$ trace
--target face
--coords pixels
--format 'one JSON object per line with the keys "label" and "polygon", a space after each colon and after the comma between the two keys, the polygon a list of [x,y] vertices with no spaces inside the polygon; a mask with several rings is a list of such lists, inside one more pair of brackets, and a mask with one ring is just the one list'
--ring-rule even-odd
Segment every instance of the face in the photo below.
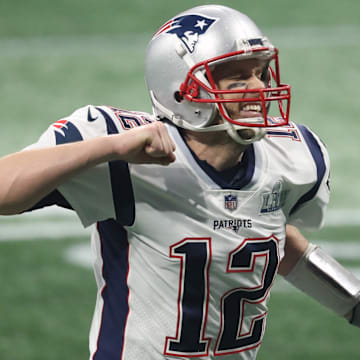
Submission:
{"label": "face", "polygon": [[[247,59],[228,62],[218,65],[213,71],[213,77],[216,85],[219,90],[236,90],[257,89],[261,89],[265,88],[265,84],[261,81],[269,63],[265,60],[255,59]],[[248,102],[250,103],[245,102],[235,103],[225,103],[224,106],[230,117],[234,119],[257,117],[261,116],[262,110],[261,102]],[[238,94],[240,93],[230,94],[222,94],[221,96],[226,99],[227,99],[260,97],[259,93],[253,92],[255,93]]]}

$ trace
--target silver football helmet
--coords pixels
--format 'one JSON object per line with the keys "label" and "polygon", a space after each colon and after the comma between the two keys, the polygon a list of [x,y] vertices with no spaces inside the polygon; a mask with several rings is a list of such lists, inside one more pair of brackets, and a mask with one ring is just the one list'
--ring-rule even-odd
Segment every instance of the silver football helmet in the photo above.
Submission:
{"label": "silver football helmet", "polygon": [[[154,35],[147,48],[145,71],[145,78],[152,102],[154,114],[161,118],[167,118],[177,126],[194,131],[227,131],[232,138],[239,143],[246,144],[260,139],[265,135],[265,127],[280,126],[288,123],[290,99],[290,86],[280,83],[278,51],[261,32],[251,19],[236,10],[224,6],[214,5],[206,5],[193,8],[181,13],[164,24]],[[268,65],[262,77],[265,86],[260,89],[243,89],[219,90],[216,85],[212,73],[216,66],[225,62],[249,58],[264,59]],[[263,109],[255,115],[243,118],[232,118],[226,109],[226,103],[239,103],[240,108],[253,104]],[[268,117],[270,102],[278,102],[279,117]],[[251,136],[242,137],[237,130],[251,129]],[[232,94],[230,100],[223,94]],[[271,66],[271,62],[275,62],[275,66]]]}

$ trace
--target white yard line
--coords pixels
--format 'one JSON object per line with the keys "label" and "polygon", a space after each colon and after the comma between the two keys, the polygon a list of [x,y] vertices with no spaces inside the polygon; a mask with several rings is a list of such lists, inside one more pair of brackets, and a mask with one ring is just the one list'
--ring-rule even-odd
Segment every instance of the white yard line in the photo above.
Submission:
{"label": "white yard line", "polygon": [[[360,260],[360,244],[352,242],[343,242],[340,244],[335,244],[323,241],[319,242],[314,242],[321,246],[333,256],[337,259]],[[64,255],[65,260],[76,265],[87,268],[92,268],[94,259],[91,251],[90,244],[79,244],[68,248],[65,252]],[[278,275],[273,288],[273,292],[282,293],[301,292],[289,283],[282,277]],[[352,272],[360,279],[360,267],[346,267]]]}
{"label": "white yard line", "polygon": [[349,226],[353,225],[356,226],[360,225],[360,209],[332,209],[327,212],[325,219],[325,226],[335,227],[340,226]]}
{"label": "white yard line", "polygon": [[[0,217],[0,242],[5,241],[43,239],[58,239],[64,237],[74,237],[85,236],[90,233],[90,229],[84,229],[77,217],[73,212],[54,207],[25,214],[7,217]],[[352,226],[360,226],[360,209],[339,209],[337,210],[330,210],[327,214],[325,223],[325,227]]]}
{"label": "white yard line", "polygon": [[[0,38],[0,45],[1,50],[0,57],[4,57],[55,56],[69,56],[102,53],[105,49],[107,53],[112,52],[125,51],[139,51],[144,52],[146,45],[151,38],[152,34],[148,33],[132,33],[134,34],[114,35],[68,36],[54,36],[15,38]],[[268,34],[269,38],[279,47],[283,49],[318,48],[353,46],[359,47],[360,26],[357,24],[343,24],[345,25],[323,26],[271,27],[264,29],[264,33]]]}
{"label": "white yard line", "polygon": [[[296,288],[288,282],[281,276],[278,276],[273,287],[272,291],[275,292],[287,293],[292,292],[301,292],[300,290]],[[347,269],[351,271],[356,277],[360,279],[360,267],[347,267]]]}
{"label": "white yard line", "polygon": [[340,238],[338,243],[331,242],[327,242],[323,240],[319,241],[315,240],[311,240],[314,244],[318,245],[334,257],[339,260],[360,260],[360,241],[357,242],[353,241],[343,241],[342,242]]}
{"label": "white yard line", "polygon": [[14,216],[0,217],[0,241],[6,241],[44,239],[58,239],[66,237],[74,237],[85,236],[90,233],[90,229],[84,229],[81,224],[76,215],[71,211],[54,207]]}
{"label": "white yard line", "polygon": [[[57,208],[49,208],[31,213],[9,217],[0,217],[0,241],[18,241],[38,239],[50,240],[55,239],[60,239],[66,237],[89,237],[91,229],[84,229],[75,215],[69,211]],[[338,260],[360,260],[360,244],[353,241],[342,241],[338,243],[313,240],[314,243],[318,244]],[[329,227],[346,226],[360,226],[360,210],[356,209],[339,209],[337,210],[330,210],[327,215],[325,226]],[[86,268],[92,268],[93,258],[89,241],[88,243],[71,246],[64,253],[64,259],[69,262],[73,263]],[[298,291],[281,277],[279,275],[274,286],[274,292],[280,292],[284,293],[289,292]],[[348,268],[360,278],[360,267],[350,267]]]}
{"label": "white yard line", "polygon": [[[326,251],[335,258],[339,260],[360,260],[360,244],[352,242],[343,242],[336,244],[328,242],[323,241],[319,242],[314,241],[314,243],[319,245]],[[90,244],[79,244],[68,248],[65,253],[65,257],[68,261],[77,263],[84,266],[90,267],[92,264],[92,257],[90,249]],[[355,269],[360,279],[360,268],[352,268],[352,270]]]}
{"label": "white yard line", "polygon": [[64,257],[66,261],[86,268],[92,268],[95,259],[91,251],[91,248],[89,243],[87,244],[81,244],[72,246],[67,249],[64,253]]}
{"label": "white yard line", "polygon": [[0,241],[16,241],[40,239],[53,240],[69,237],[81,237],[90,234],[90,230],[82,228],[79,222],[65,221],[38,221],[40,222],[29,223],[27,222],[15,224],[0,224]]}

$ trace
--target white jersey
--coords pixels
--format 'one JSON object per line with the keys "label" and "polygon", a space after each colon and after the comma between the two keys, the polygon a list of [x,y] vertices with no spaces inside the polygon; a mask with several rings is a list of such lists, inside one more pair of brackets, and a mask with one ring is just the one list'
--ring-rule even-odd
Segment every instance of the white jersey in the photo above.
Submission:
{"label": "white jersey", "polygon": [[[313,133],[304,126],[290,124],[285,127],[273,128],[264,139],[249,146],[240,165],[228,176],[220,174],[191,152],[176,127],[167,124],[168,130],[176,145],[176,161],[168,166],[127,164],[121,161],[103,164],[82,173],[59,187],[57,199],[61,198],[60,204],[73,208],[85,226],[97,223],[92,238],[92,247],[96,254],[95,273],[98,286],[97,301],[90,336],[90,360],[131,360],[188,359],[194,357],[204,360],[219,358],[245,360],[255,359],[264,333],[269,295],[279,264],[284,254],[285,236],[285,224],[289,223],[304,228],[313,229],[321,226],[328,197],[329,160],[325,147]],[[99,107],[87,106],[50,126],[34,147],[47,146],[117,133],[154,121],[151,115],[138,112],[130,112],[103,106]],[[48,205],[52,201],[44,201],[41,206]]]}

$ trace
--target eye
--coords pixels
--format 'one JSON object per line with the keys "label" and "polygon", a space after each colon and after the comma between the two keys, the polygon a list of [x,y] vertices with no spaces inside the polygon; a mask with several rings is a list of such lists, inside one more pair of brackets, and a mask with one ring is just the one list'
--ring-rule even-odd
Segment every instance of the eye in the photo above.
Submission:
{"label": "eye", "polygon": [[234,82],[230,84],[227,87],[228,90],[230,90],[242,88],[246,88],[247,85],[246,82]]}

